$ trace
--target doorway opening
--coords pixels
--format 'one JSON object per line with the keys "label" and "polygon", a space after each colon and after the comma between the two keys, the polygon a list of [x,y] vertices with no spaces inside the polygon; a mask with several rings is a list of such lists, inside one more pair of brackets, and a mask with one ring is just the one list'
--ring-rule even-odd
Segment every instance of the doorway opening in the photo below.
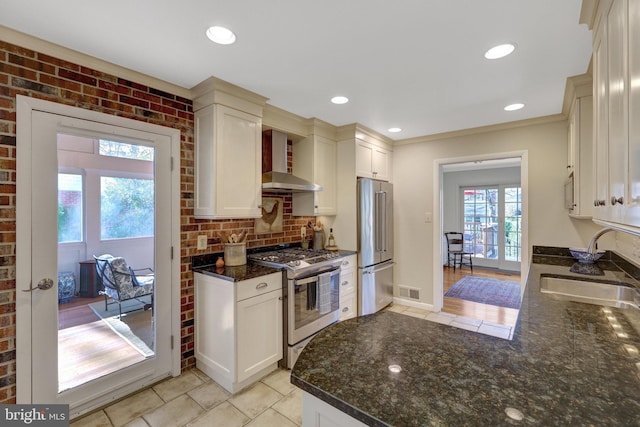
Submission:
{"label": "doorway opening", "polygon": [[[516,293],[521,294],[522,284],[521,268],[526,268],[527,223],[526,218],[527,196],[527,152],[517,152],[483,156],[435,160],[435,166],[438,191],[433,205],[440,219],[434,225],[434,243],[434,265],[442,265],[443,269],[434,269],[434,309],[464,317],[513,326],[517,320],[518,310],[491,297],[491,290],[482,296],[482,287],[505,282],[516,283],[511,292],[515,299]],[[473,254],[473,274],[469,267],[455,268],[447,266],[447,249],[444,232],[462,232],[464,237],[464,251]],[[472,282],[477,286],[478,297],[458,297],[461,292],[450,292],[454,297],[444,296],[453,286],[462,287],[463,281],[467,285]],[[469,276],[474,279],[462,280]]]}
{"label": "doorway opening", "polygon": [[[153,306],[154,285],[155,207],[154,185],[155,181],[155,147],[60,133],[58,137],[58,274],[59,279],[58,314],[58,392],[60,393],[155,356],[156,335]],[[96,264],[95,256],[102,256],[107,253],[114,254],[126,261],[130,270],[119,276],[111,273],[112,263]],[[104,280],[103,275],[123,280],[114,281]]]}

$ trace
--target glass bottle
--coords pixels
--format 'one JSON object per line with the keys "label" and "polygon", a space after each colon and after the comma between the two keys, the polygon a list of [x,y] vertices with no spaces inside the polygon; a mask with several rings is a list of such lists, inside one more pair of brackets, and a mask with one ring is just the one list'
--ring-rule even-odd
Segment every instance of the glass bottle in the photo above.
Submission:
{"label": "glass bottle", "polygon": [[330,231],[328,239],[328,247],[335,247],[335,239],[333,235],[332,228],[330,228]]}

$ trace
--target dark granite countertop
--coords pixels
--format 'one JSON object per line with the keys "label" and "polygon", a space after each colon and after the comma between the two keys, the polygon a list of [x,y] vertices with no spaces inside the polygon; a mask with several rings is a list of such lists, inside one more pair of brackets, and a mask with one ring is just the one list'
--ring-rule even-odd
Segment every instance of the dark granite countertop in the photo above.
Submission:
{"label": "dark granite countertop", "polygon": [[[292,371],[291,383],[370,426],[480,426],[513,425],[565,426],[640,426],[640,314],[640,310],[611,308],[608,313],[599,306],[557,299],[539,291],[540,275],[592,277],[571,271],[575,267],[573,259],[537,246],[534,250],[523,301],[513,339],[509,341],[387,311],[344,321],[324,330],[306,346]],[[608,258],[596,264],[604,274],[599,279],[627,282],[637,287],[637,281],[620,269],[615,259]],[[506,408],[514,408],[524,413],[524,420],[518,421],[507,418]],[[403,370],[398,374],[389,373],[388,365],[399,364]],[[614,331],[611,320],[614,316],[618,325]]]}
{"label": "dark granite countertop", "polygon": [[197,255],[192,257],[192,271],[219,278],[225,280],[237,282],[267,275],[276,272],[280,272],[283,270],[260,265],[248,260],[247,264],[239,266],[225,266],[221,268],[216,268],[215,263],[218,258],[223,256],[223,253],[214,253],[212,254]]}
{"label": "dark granite countertop", "polygon": [[[225,280],[232,281],[239,281],[246,280],[270,274],[276,272],[283,271],[280,269],[263,266],[249,260],[248,259],[247,264],[239,266],[225,266],[222,268],[216,268],[215,263],[219,257],[223,257],[224,253],[214,253],[192,256],[192,271],[205,274]],[[357,254],[357,251],[343,250],[337,251],[341,257]],[[274,249],[285,247],[289,247],[289,245],[279,245],[271,247]],[[254,248],[247,251],[249,252],[253,251],[264,250],[263,248]]]}

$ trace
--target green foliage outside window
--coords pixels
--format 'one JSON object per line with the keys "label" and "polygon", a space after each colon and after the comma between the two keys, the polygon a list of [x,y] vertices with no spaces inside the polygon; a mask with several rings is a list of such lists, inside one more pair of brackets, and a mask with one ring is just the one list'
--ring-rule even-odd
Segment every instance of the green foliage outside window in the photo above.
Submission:
{"label": "green foliage outside window", "polygon": [[110,177],[101,177],[101,239],[111,239],[154,236],[154,180]]}

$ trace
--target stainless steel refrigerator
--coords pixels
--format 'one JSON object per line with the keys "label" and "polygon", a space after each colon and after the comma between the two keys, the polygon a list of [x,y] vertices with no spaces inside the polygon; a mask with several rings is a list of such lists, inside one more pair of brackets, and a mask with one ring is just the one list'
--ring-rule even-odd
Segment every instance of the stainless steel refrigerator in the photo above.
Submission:
{"label": "stainless steel refrigerator", "polygon": [[358,315],[373,314],[391,303],[393,298],[393,187],[390,183],[372,179],[358,178],[358,311]]}

